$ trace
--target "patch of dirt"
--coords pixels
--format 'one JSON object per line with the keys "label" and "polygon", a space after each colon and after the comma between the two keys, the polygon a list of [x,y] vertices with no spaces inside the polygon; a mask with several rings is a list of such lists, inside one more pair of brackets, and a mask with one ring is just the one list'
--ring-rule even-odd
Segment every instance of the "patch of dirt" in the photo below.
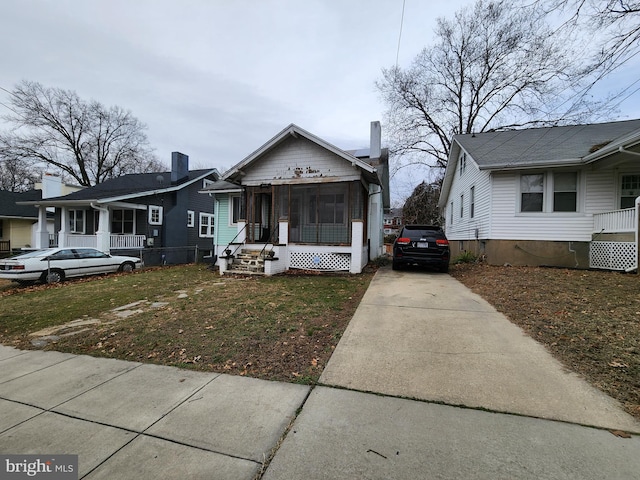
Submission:
{"label": "patch of dirt", "polygon": [[537,267],[490,266],[483,264],[463,264],[452,266],[450,274],[485,299],[536,340],[546,346],[548,350],[568,368],[580,374],[593,385],[622,403],[626,411],[640,419],[640,275],[615,272],[577,270]]}

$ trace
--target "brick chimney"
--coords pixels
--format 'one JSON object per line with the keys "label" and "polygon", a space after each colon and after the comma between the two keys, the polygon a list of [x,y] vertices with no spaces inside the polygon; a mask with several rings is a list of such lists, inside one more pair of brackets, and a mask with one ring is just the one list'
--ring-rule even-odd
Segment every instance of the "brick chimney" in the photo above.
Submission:
{"label": "brick chimney", "polygon": [[189,157],[186,155],[179,152],[172,152],[172,159],[171,182],[173,185],[178,184],[182,182],[188,178],[189,170]]}

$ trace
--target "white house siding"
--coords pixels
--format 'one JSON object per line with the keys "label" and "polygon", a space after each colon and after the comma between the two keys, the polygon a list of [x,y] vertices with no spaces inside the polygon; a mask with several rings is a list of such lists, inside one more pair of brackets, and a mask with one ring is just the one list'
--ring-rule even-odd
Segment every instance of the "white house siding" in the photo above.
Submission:
{"label": "white house siding", "polygon": [[[445,231],[449,240],[476,240],[476,228],[480,239],[488,238],[490,231],[489,217],[491,196],[490,177],[488,171],[481,171],[473,160],[467,155],[466,169],[461,175],[458,167],[455,172],[455,177],[452,182],[449,199],[445,207]],[[475,186],[475,198],[474,217],[470,218],[470,188]],[[464,208],[462,218],[460,214],[460,197],[463,193],[464,197]],[[453,222],[451,222],[451,202],[453,202]]]}
{"label": "white house siding", "polygon": [[359,171],[347,161],[337,155],[302,137],[296,138],[291,137],[278,146],[272,151],[267,153],[247,169],[242,180],[243,185],[259,185],[263,183],[269,183],[276,184],[321,181],[326,178],[334,177],[336,181],[359,179]]}
{"label": "white house siding", "polygon": [[[577,213],[554,212],[524,213],[517,212],[519,189],[520,173],[493,173],[492,178],[492,210],[491,239],[518,240],[573,241],[591,241],[593,219],[590,213],[581,212]],[[545,195],[550,194],[546,190]]]}

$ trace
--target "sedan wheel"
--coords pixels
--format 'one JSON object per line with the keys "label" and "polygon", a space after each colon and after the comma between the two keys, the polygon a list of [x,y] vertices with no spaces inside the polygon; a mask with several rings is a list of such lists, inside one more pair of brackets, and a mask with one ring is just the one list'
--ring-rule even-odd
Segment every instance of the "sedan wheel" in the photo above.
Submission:
{"label": "sedan wheel", "polygon": [[64,272],[60,270],[51,270],[47,275],[45,272],[45,280],[47,284],[59,283],[63,281],[64,279]]}
{"label": "sedan wheel", "polygon": [[134,270],[134,266],[130,263],[124,263],[121,267],[121,271],[126,273],[130,273]]}

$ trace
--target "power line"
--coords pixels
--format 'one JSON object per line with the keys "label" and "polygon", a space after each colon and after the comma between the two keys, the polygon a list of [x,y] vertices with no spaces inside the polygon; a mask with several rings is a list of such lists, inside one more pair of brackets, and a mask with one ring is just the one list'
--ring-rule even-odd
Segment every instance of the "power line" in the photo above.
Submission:
{"label": "power line", "polygon": [[403,0],[402,12],[401,17],[400,27],[398,41],[396,59],[395,66],[397,71],[399,59],[399,54],[401,42],[403,26],[405,9],[406,0]]}

